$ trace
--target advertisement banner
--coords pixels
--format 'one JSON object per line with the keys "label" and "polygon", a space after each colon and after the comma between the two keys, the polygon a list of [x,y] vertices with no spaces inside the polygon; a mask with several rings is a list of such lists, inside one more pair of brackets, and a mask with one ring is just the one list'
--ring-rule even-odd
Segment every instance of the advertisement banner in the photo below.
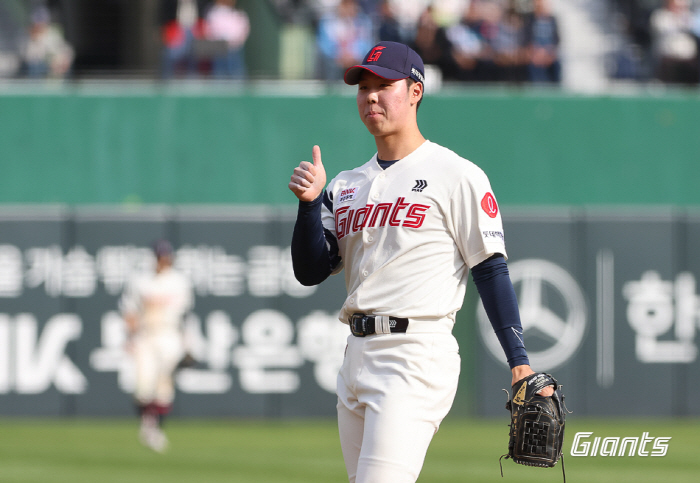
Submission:
{"label": "advertisement banner", "polygon": [[[700,300],[696,286],[700,268],[689,250],[698,239],[697,219],[668,209],[639,212],[591,210],[575,213],[564,210],[541,213],[514,214],[504,220],[510,257],[508,264],[518,298],[526,345],[533,370],[552,373],[563,385],[568,407],[580,414],[627,416],[700,414],[700,402],[690,383],[689,374],[699,369],[697,332],[700,327]],[[476,313],[480,329],[483,366],[476,372],[482,383],[478,410],[480,414],[502,415],[506,395],[499,390],[509,385],[504,356],[480,306]]]}
{"label": "advertisement banner", "polygon": [[[0,209],[0,415],[55,416],[121,416],[133,414],[134,370],[119,302],[126,284],[135,274],[154,269],[153,241],[165,237],[175,246],[175,266],[189,277],[196,301],[182,322],[186,343],[197,364],[177,371],[173,414],[190,417],[231,416],[265,418],[331,416],[335,415],[335,384],[349,331],[336,317],[345,297],[344,274],[333,276],[317,287],[304,287],[295,280],[292,270],[290,244],[296,211],[271,207],[152,207],[134,209],[37,207]],[[700,390],[690,384],[690,374],[699,369],[700,322],[699,262],[692,249],[700,244],[700,215],[670,210],[625,212],[620,210],[562,210],[508,210],[504,220],[510,273],[518,298],[526,345],[533,369],[551,373],[563,383],[567,406],[579,415],[700,415]],[[480,302],[466,304],[456,323],[472,325],[455,328],[465,363],[461,380],[474,381],[477,390],[460,400],[455,411],[502,417],[511,374]]]}

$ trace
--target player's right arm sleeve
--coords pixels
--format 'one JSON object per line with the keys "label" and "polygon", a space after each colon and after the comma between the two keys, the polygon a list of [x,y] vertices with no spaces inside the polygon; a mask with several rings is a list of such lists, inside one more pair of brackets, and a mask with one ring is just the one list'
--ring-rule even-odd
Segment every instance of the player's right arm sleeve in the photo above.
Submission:
{"label": "player's right arm sleeve", "polygon": [[325,192],[312,202],[299,202],[297,218],[294,228],[291,246],[292,261],[295,277],[302,285],[309,286],[320,284],[338,267],[341,261],[339,254],[337,241],[331,232],[323,227],[321,215],[322,206],[327,196]]}

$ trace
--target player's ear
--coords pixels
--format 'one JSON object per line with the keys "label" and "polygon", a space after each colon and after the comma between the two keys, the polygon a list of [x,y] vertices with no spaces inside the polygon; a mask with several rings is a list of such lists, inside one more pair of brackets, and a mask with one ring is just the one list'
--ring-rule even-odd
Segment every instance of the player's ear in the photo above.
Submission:
{"label": "player's ear", "polygon": [[411,102],[416,104],[419,103],[423,96],[424,91],[424,87],[422,82],[413,82],[410,88]]}

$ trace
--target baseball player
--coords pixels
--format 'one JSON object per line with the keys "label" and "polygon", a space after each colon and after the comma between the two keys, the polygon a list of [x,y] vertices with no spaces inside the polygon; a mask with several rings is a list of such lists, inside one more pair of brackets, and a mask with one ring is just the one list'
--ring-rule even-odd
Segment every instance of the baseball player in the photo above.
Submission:
{"label": "baseball player", "polygon": [[129,345],[128,349],[134,360],[136,375],[134,395],[141,421],[140,430],[140,441],[157,452],[163,452],[167,447],[168,441],[162,430],[163,419],[171,408],[175,393],[173,375],[178,363],[184,357],[184,345],[181,325],[183,317],[193,306],[193,293],[190,282],[184,275],[173,268],[173,249],[169,242],[161,240],[154,244],[156,263],[155,273],[136,275],[126,287],[119,303],[119,307],[127,326]]}
{"label": "baseball player", "polygon": [[[319,146],[312,147],[313,162],[302,162],[294,171],[288,186],[300,201],[292,242],[292,257],[296,277],[304,285],[315,285],[345,268],[347,296],[338,318],[351,327],[344,362],[339,372],[337,385],[339,437],[350,483],[405,483],[417,481],[429,443],[453,403],[460,370],[459,347],[451,332],[457,312],[462,306],[469,270],[512,369],[512,383],[532,373],[522,339],[522,330],[514,290],[508,273],[501,214],[488,179],[480,168],[449,150],[425,139],[417,126],[417,111],[424,94],[424,68],[422,60],[412,49],[400,43],[380,42],[367,53],[362,64],[348,68],[343,79],[350,85],[357,85],[357,105],[360,118],[375,139],[377,152],[368,162],[353,170],[341,172],[325,188],[326,176]],[[548,386],[541,394],[549,397],[554,390]]]}

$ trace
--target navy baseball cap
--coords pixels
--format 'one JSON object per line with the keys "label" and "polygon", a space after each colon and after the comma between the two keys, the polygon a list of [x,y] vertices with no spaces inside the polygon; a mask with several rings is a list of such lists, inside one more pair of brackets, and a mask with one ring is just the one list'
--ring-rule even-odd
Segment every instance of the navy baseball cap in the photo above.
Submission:
{"label": "navy baseball cap", "polygon": [[173,248],[169,241],[163,239],[159,239],[153,243],[152,247],[155,255],[158,258],[166,256],[169,257],[173,255]]}
{"label": "navy baseball cap", "polygon": [[345,83],[349,85],[355,85],[359,83],[360,76],[363,70],[369,71],[385,79],[396,80],[411,78],[417,82],[425,83],[423,60],[416,52],[405,44],[388,41],[382,41],[375,45],[366,55],[362,64],[353,66],[347,69],[344,76]]}

